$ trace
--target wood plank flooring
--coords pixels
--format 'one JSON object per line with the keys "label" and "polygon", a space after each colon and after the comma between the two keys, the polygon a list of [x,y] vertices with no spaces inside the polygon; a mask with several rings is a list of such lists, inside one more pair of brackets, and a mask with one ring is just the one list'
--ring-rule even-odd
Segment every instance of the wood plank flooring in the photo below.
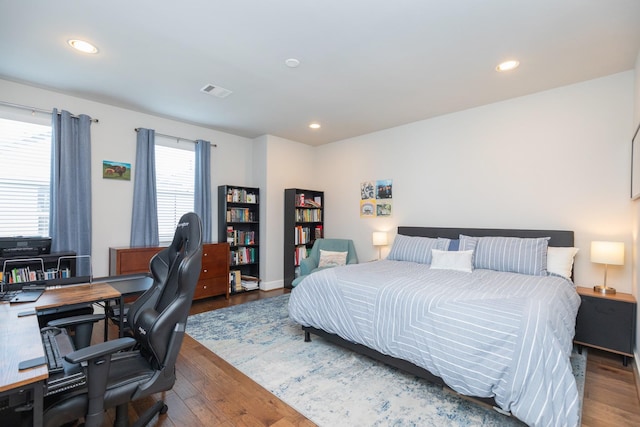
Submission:
{"label": "wood plank flooring", "polygon": [[[177,380],[172,390],[158,395],[170,406],[168,413],[155,419],[151,426],[220,426],[224,427],[239,426],[264,426],[283,427],[316,425],[194,340],[186,336],[176,366]],[[624,367],[619,356],[596,350],[589,349],[582,420],[582,427],[640,426],[640,405],[632,366]],[[231,296],[229,302],[222,297],[193,302],[191,314],[199,313],[263,298],[280,295],[289,291],[281,289],[267,292],[257,291]],[[155,401],[151,398],[141,400],[130,406],[130,420],[134,419]],[[103,327],[97,326],[94,330],[94,339],[101,342]],[[107,412],[105,427],[113,424],[113,409]],[[114,337],[118,334],[114,327],[110,327],[110,336]]]}

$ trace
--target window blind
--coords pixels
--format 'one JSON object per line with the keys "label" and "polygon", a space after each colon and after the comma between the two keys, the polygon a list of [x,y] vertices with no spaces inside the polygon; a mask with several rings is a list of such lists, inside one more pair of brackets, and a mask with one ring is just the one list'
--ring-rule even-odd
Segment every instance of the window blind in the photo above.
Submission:
{"label": "window blind", "polygon": [[51,126],[20,121],[0,118],[0,175],[0,236],[49,236],[50,169],[51,147]]}
{"label": "window blind", "polygon": [[194,211],[195,152],[192,144],[181,144],[177,146],[168,146],[164,144],[161,138],[156,138],[155,152],[158,219],[159,239],[161,243],[167,243],[172,240],[178,221],[184,213]]}

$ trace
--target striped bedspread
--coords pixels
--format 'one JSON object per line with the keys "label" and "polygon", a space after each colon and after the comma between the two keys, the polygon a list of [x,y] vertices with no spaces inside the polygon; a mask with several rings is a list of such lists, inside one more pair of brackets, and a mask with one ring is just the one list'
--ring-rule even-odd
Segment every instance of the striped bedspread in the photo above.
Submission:
{"label": "striped bedspread", "polygon": [[439,376],[453,389],[462,394],[481,397],[494,397],[497,404],[531,426],[576,426],[579,419],[579,397],[569,361],[577,311],[581,301],[572,283],[560,277],[544,277],[480,270],[469,273],[445,270],[431,270],[427,264],[382,260],[373,262],[323,270],[309,275],[290,293],[289,318],[302,325],[315,327],[367,346],[387,355],[407,360]]}

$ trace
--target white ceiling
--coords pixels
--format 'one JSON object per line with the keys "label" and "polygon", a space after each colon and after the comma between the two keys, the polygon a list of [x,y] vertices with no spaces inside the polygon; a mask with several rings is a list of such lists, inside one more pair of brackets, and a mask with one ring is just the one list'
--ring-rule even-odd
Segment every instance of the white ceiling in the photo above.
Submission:
{"label": "white ceiling", "polygon": [[[188,0],[82,1],[60,0],[0,0],[0,78],[60,91],[88,99],[192,123],[251,138],[268,133],[314,146],[464,109],[633,69],[640,47],[640,0]],[[99,55],[90,56],[72,51],[65,42],[71,38],[82,38],[99,46]],[[199,92],[208,82],[234,92],[224,100]],[[514,72],[499,74],[494,71],[498,61],[516,57],[522,65]],[[293,70],[284,64],[287,58],[298,58],[302,64]],[[321,122],[322,128],[313,132],[307,126],[312,121]]]}

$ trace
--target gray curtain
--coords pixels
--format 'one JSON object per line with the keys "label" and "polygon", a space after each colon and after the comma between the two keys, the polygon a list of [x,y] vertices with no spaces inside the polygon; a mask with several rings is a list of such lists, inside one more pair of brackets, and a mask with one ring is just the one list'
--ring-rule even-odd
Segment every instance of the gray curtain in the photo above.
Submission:
{"label": "gray curtain", "polygon": [[82,276],[91,275],[91,266],[89,261],[91,253],[91,218],[91,152],[90,133],[91,119],[88,115],[72,116],[68,111],[53,109],[52,119],[51,170],[50,193],[50,235],[52,239],[52,252],[73,251],[78,255],[85,256],[77,261],[77,275]]}
{"label": "gray curtain", "polygon": [[210,151],[210,142],[202,140],[196,140],[195,166],[194,209],[195,213],[201,218],[203,230],[203,243],[212,243],[212,220],[211,197]]}
{"label": "gray curtain", "polygon": [[134,188],[130,246],[134,247],[151,246],[159,246],[159,241],[155,161],[155,130],[139,128],[137,132],[137,142],[134,181]]}

